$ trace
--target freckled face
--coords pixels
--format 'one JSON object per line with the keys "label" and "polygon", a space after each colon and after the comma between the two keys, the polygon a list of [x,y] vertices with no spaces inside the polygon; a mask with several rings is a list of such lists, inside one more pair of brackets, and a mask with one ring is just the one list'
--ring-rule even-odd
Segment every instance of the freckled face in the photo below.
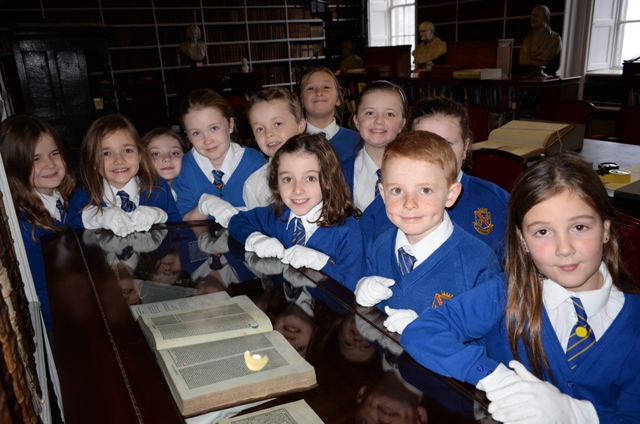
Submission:
{"label": "freckled face", "polygon": [[185,131],[189,139],[198,153],[208,158],[216,169],[219,169],[230,147],[231,140],[230,135],[232,131],[234,120],[232,118],[228,120],[215,108],[208,107],[203,109],[191,111],[184,118]]}
{"label": "freckled face", "polygon": [[137,144],[126,131],[118,130],[101,141],[102,155],[102,163],[100,169],[101,176],[106,179],[109,184],[116,188],[121,189],[138,173],[141,157]]}
{"label": "freckled face", "polygon": [[43,134],[40,138],[36,145],[34,153],[34,161],[31,173],[31,183],[37,192],[48,195],[53,195],[54,189],[58,188],[66,174],[66,168],[54,139],[48,134]]}
{"label": "freckled face", "polygon": [[168,135],[161,135],[148,144],[147,149],[152,159],[154,166],[161,177],[170,182],[179,175],[181,170],[181,164],[184,153],[180,144],[175,138]]}
{"label": "freckled face", "polygon": [[569,290],[578,292],[599,289],[603,283],[602,275],[598,271],[602,258],[604,244],[609,238],[610,221],[602,221],[598,213],[578,196],[568,191],[566,191],[535,205],[525,214],[522,224],[522,237],[535,265],[542,274]]}
{"label": "freckled face", "polygon": [[442,222],[445,208],[454,204],[460,192],[460,183],[454,183],[449,187],[442,168],[437,164],[405,158],[392,158],[386,162],[382,174],[382,184],[380,188],[380,193],[384,201],[387,214],[392,223],[405,233],[410,244],[415,244],[432,232]]}
{"label": "freckled face", "polygon": [[314,207],[322,201],[322,192],[320,184],[320,167],[317,158],[313,155],[306,153],[295,154],[285,153],[280,156],[280,161],[278,169],[278,186],[282,200],[286,206],[290,208],[293,213],[299,216],[305,215]]}
{"label": "freckled face", "polygon": [[466,154],[469,140],[463,140],[462,138],[459,119],[453,117],[440,115],[423,118],[413,125],[413,130],[422,131],[426,131],[434,133],[445,139],[449,144],[453,150],[456,158],[457,173],[459,173],[462,167]]}
{"label": "freckled face", "polygon": [[290,138],[295,135],[302,133],[306,127],[306,123],[304,119],[297,122],[295,117],[290,111],[285,101],[281,100],[276,100],[269,102],[261,102],[252,107],[249,113],[249,120],[256,140],[262,152],[271,158],[281,146]]}

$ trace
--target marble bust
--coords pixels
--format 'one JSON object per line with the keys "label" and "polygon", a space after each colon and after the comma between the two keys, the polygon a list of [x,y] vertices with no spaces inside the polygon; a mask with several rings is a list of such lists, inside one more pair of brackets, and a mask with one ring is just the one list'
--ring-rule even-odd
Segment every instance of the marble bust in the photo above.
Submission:
{"label": "marble bust", "polygon": [[204,41],[200,40],[201,34],[200,28],[196,25],[192,24],[185,29],[186,40],[181,43],[179,47],[180,51],[193,61],[202,61],[206,54],[207,48]]}
{"label": "marble bust", "polygon": [[351,69],[358,69],[364,67],[363,60],[355,54],[356,47],[354,43],[348,40],[343,43],[342,51],[344,58],[340,64],[339,69],[344,73]]}
{"label": "marble bust", "polygon": [[548,23],[550,19],[550,11],[545,5],[537,5],[531,12],[530,20],[532,31],[525,39],[520,50],[519,57],[519,64],[523,66],[538,68],[541,76],[546,76],[542,71],[543,67],[548,64],[560,53],[562,47],[560,35],[549,28]]}
{"label": "marble bust", "polygon": [[446,53],[446,43],[434,35],[435,28],[431,22],[425,21],[419,25],[420,42],[412,53],[414,58],[413,63],[417,65],[418,68],[424,69],[428,63],[441,56]]}

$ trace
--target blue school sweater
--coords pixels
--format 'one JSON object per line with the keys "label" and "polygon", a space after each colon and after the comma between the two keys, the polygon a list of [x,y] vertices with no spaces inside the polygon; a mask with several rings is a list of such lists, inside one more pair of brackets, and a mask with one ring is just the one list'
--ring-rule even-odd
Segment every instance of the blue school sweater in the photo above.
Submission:
{"label": "blue school sweater", "polygon": [[438,307],[447,302],[452,298],[493,277],[500,272],[498,261],[495,255],[487,245],[479,241],[455,224],[454,230],[448,239],[432,254],[409,273],[403,276],[400,271],[395,244],[398,229],[394,227],[383,233],[367,247],[367,276],[380,276],[393,279],[395,283],[390,289],[394,292],[392,297],[376,305],[382,311],[386,305],[396,309],[412,309],[418,313],[427,308]]}
{"label": "blue school sweater", "polygon": [[[150,196],[146,190],[140,193],[139,205],[155,207],[162,209],[168,214],[168,218],[166,222],[180,222],[182,219],[179,213],[172,195],[171,190],[167,182],[163,179],[159,177],[158,181],[160,186],[152,190]],[[84,228],[82,221],[82,215],[83,209],[91,202],[91,196],[87,187],[77,188],[69,202],[69,215],[71,218],[70,224],[71,228]],[[107,206],[103,200],[102,207]]]}
{"label": "blue school sweater", "polygon": [[[442,308],[426,311],[405,328],[401,339],[402,345],[409,354],[424,366],[436,372],[475,385],[502,363],[506,365],[513,359],[506,336],[505,316],[506,286],[504,275],[499,276],[465,293]],[[571,371],[565,353],[543,307],[542,342],[554,379],[553,383],[561,392],[577,399],[587,400],[593,403],[601,423],[640,423],[640,316],[640,295],[625,294],[625,302],[623,308],[600,339],[585,353],[583,362]],[[518,347],[521,362],[531,370],[521,341]],[[464,343],[481,337],[485,345]],[[551,382],[549,376],[544,375],[543,380]]]}
{"label": "blue school sweater", "polygon": [[[318,227],[311,237],[307,240],[305,246],[328,255],[330,259],[321,271],[349,288],[354,287],[358,279],[362,277],[364,269],[363,241],[360,226],[354,217],[348,217],[343,224],[329,227]],[[277,218],[274,212],[274,204],[266,207],[261,207],[237,214],[229,221],[229,234],[243,245],[248,236],[254,232],[258,231],[268,236],[277,238],[286,248],[292,247],[291,233],[287,231],[287,223],[290,212],[286,207],[281,219]]]}
{"label": "blue school sweater", "polygon": [[217,189],[199,167],[191,151],[183,157],[180,175],[173,180],[172,187],[178,196],[177,207],[181,217],[196,207],[202,194],[206,193],[220,197],[236,207],[245,206],[242,194],[245,180],[255,171],[267,162],[260,152],[253,149],[243,147],[244,152],[239,164],[221,191]]}
{"label": "blue school sweater", "polygon": [[359,133],[344,127],[340,127],[338,131],[329,141],[334,148],[340,160],[343,161],[356,156],[357,152],[356,146],[360,140],[360,135]]}
{"label": "blue school sweater", "polygon": [[[42,314],[45,326],[48,331],[52,331],[50,310],[47,287],[45,277],[41,238],[45,235],[54,233],[54,231],[46,229],[36,225],[34,234],[35,240],[32,236],[33,225],[27,220],[24,214],[20,211],[19,216],[19,224],[24,245],[35,288],[40,301]],[[60,228],[67,224],[52,218],[52,223],[55,227]]]}

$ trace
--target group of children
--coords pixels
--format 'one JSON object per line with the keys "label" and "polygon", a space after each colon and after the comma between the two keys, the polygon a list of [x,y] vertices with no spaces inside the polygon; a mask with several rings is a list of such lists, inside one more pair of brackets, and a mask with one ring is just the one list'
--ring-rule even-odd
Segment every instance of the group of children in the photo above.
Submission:
{"label": "group of children", "polygon": [[[579,159],[566,154],[537,162],[523,173],[510,196],[498,186],[463,173],[472,137],[465,106],[445,98],[423,99],[410,110],[402,88],[385,80],[370,83],[361,91],[353,121],[357,133],[340,126],[337,119],[343,100],[337,78],[326,68],[310,68],[301,79],[299,100],[284,88],[269,88],[252,95],[245,111],[261,153],[232,142],[235,120],[231,109],[220,95],[206,88],[189,93],[179,104],[179,121],[193,148],[187,152],[181,138],[169,130],[154,130],[141,139],[132,124],[122,116],[104,116],[93,123],[82,141],[81,155],[82,186],[74,191],[75,181],[65,159],[60,137],[47,123],[35,117],[13,116],[0,126],[0,147],[48,330],[50,326],[39,239],[42,235],[71,227],[106,228],[121,236],[165,222],[212,219],[229,228],[229,234],[259,256],[277,258],[293,266],[321,270],[354,291],[358,304],[386,309],[388,330],[402,333],[402,345],[426,367],[476,385],[487,392],[494,418],[504,421],[535,422],[610,422],[613,418],[635,420],[640,414],[640,367],[634,359],[640,351],[637,322],[638,288],[621,259],[621,237],[616,214],[597,175]],[[565,356],[569,339],[584,343],[584,361],[578,366],[570,365]],[[578,322],[587,335],[572,328],[585,309],[588,318]]]}

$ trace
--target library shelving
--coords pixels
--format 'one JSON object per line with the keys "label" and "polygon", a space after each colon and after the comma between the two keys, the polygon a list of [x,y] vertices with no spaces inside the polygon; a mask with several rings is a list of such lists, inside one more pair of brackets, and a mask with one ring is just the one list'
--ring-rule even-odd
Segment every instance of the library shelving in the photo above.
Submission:
{"label": "library shelving", "polygon": [[[490,119],[490,130],[496,128],[513,119],[524,118],[531,118],[547,120],[553,120],[553,108],[559,101],[577,98],[580,77],[565,78],[549,77],[541,80],[528,79],[506,78],[490,80],[469,80],[445,78],[414,77],[385,78],[402,87],[407,95],[407,100],[412,104],[425,97],[445,96],[468,105],[482,105],[489,111]],[[341,81],[346,92],[347,101],[351,102],[368,82],[379,79],[375,76],[358,75],[343,77]]]}

